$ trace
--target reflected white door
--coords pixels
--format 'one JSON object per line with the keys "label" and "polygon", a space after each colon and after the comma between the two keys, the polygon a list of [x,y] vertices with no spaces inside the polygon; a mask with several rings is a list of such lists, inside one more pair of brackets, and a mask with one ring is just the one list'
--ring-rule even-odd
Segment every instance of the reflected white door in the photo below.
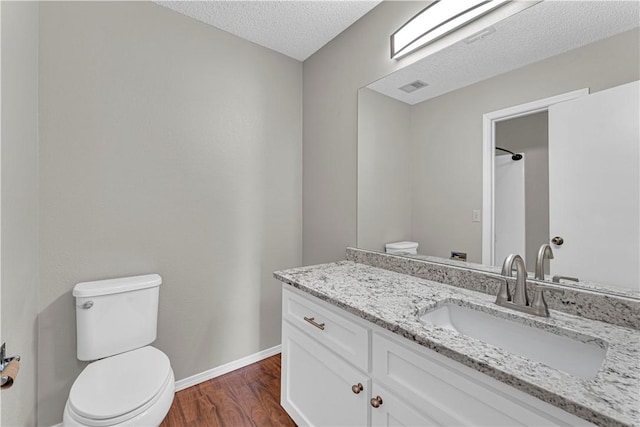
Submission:
{"label": "reflected white door", "polygon": [[495,220],[494,247],[494,265],[501,266],[506,256],[512,253],[519,254],[526,260],[525,229],[525,158],[515,162],[510,155],[495,156],[495,165],[494,216]]}
{"label": "reflected white door", "polygon": [[640,195],[639,175],[640,163],[640,137],[639,116],[640,82],[634,82],[549,107],[549,173],[550,195],[550,237],[559,236],[565,240],[561,246],[552,245],[555,257],[551,262],[551,274],[558,274],[635,289],[639,289],[640,275],[640,217],[639,213]]}

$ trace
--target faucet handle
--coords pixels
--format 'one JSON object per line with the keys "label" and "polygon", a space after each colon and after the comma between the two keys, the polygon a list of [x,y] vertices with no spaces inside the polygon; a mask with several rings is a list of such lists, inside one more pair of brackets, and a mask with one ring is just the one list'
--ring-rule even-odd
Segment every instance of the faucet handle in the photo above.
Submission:
{"label": "faucet handle", "polygon": [[531,306],[535,314],[546,317],[549,317],[549,313],[547,304],[544,298],[544,291],[548,291],[556,293],[564,293],[564,290],[552,287],[539,285],[535,287],[535,292],[533,300]]}
{"label": "faucet handle", "polygon": [[577,282],[581,281],[578,279],[580,278],[575,277],[558,275],[554,275],[552,278],[552,282],[555,283],[560,283],[561,280],[565,280]]}

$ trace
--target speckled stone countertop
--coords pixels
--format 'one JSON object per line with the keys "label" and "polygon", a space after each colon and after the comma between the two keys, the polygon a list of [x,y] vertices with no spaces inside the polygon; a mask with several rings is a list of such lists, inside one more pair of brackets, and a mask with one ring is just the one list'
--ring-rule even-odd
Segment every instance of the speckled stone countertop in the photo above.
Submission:
{"label": "speckled stone countertop", "polygon": [[[495,305],[493,296],[349,261],[333,263],[292,269],[273,273],[274,277],[283,282],[424,346],[598,425],[605,426],[640,426],[640,331],[588,319],[552,310],[550,318],[543,318],[520,313]],[[448,301],[454,301],[491,314],[587,342],[608,345],[604,363],[594,379],[586,380],[508,352],[502,349],[433,324],[422,323],[418,317]]]}

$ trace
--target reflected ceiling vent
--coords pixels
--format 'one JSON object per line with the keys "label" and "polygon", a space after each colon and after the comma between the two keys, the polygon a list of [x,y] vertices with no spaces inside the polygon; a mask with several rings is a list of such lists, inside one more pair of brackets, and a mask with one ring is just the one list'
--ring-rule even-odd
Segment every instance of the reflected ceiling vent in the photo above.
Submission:
{"label": "reflected ceiling vent", "polygon": [[480,31],[464,39],[465,44],[471,44],[478,41],[483,39],[495,33],[496,29],[492,26],[491,26]]}
{"label": "reflected ceiling vent", "polygon": [[401,90],[407,93],[410,93],[422,88],[423,88],[429,85],[423,81],[417,80],[409,84],[403,86],[399,88]]}

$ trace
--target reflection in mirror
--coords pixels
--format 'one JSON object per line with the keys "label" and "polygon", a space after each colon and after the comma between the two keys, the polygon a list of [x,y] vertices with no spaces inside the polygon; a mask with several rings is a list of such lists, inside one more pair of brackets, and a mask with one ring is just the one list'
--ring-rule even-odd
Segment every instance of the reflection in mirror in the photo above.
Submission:
{"label": "reflection in mirror", "polygon": [[[528,271],[533,272],[538,248],[558,233],[550,223],[549,191],[558,189],[549,180],[549,165],[562,160],[549,158],[550,117],[546,109],[495,123],[495,145],[524,156],[516,162],[499,150],[494,151],[492,209],[496,247],[492,263],[483,258],[483,199],[487,193],[483,189],[483,115],[585,88],[589,89],[588,99],[608,90],[640,79],[639,55],[638,4],[631,2],[542,2],[495,25],[492,34],[471,44],[461,42],[435,53],[359,90],[358,97],[358,248],[384,251],[387,243],[411,240],[419,244],[417,257],[458,265],[462,261],[451,261],[452,253],[458,253],[468,267],[497,272],[506,253],[518,252],[525,257]],[[628,126],[635,145],[627,155],[631,162],[601,163],[590,175],[603,176],[617,167],[627,169],[624,175],[637,184],[622,193],[620,181],[608,191],[629,202],[623,210],[635,221],[627,219],[630,249],[623,249],[618,238],[600,240],[598,245],[582,244],[582,264],[597,265],[603,275],[596,277],[583,265],[574,264],[558,269],[571,244],[578,241],[592,229],[607,230],[612,223],[620,221],[619,209],[608,213],[599,226],[579,224],[580,215],[574,216],[576,237],[567,238],[564,247],[552,245],[556,257],[546,263],[547,281],[555,274],[580,278],[581,286],[603,286],[613,292],[640,297],[637,278],[640,274],[638,199],[638,116]],[[621,264],[610,260],[624,251],[630,256],[623,262],[628,268],[622,279],[611,272]],[[418,80],[425,82],[427,86],[407,94],[397,89]],[[500,250],[500,235],[510,238],[519,237],[513,245]],[[594,200],[580,200],[583,214],[598,203]],[[520,207],[499,209],[505,200]],[[613,140],[602,138],[612,151],[616,150]],[[521,218],[514,224],[508,224],[516,216]],[[503,173],[518,177],[505,179]]]}
{"label": "reflection in mirror", "polygon": [[548,206],[549,194],[548,161],[548,111],[544,111],[498,122],[495,128],[495,147],[505,147],[521,155],[521,158],[496,152],[494,167],[494,231],[495,251],[493,265],[497,264],[511,253],[521,254],[530,270],[535,264],[537,252],[540,245],[547,242],[549,234],[549,210]]}

